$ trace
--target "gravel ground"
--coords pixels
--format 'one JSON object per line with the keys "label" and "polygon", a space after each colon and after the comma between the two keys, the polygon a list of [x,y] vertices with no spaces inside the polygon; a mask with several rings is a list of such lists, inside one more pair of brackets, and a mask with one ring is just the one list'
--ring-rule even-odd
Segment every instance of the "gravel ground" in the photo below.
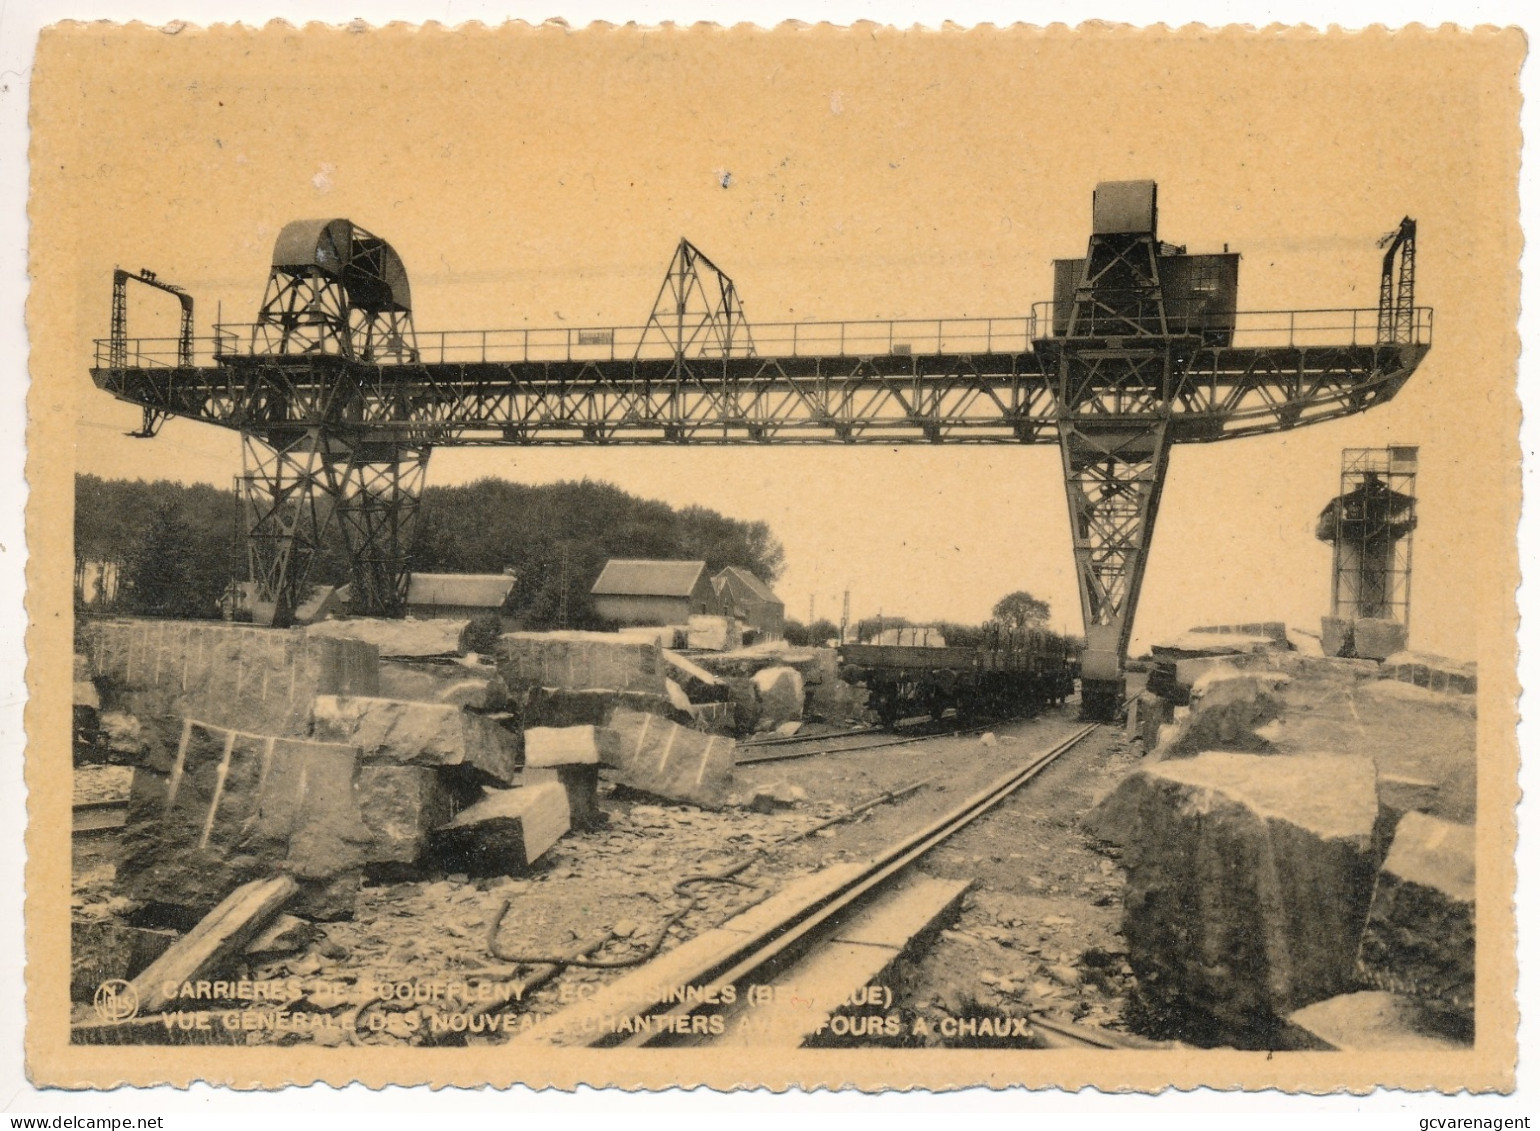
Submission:
{"label": "gravel ground", "polygon": [[[497,1043],[505,1036],[434,1032],[434,1017],[466,1011],[468,986],[516,984],[530,972],[488,952],[489,934],[501,914],[496,945],[503,956],[534,958],[568,953],[584,942],[613,935],[594,957],[610,962],[643,959],[662,935],[662,950],[712,928],[799,877],[830,864],[863,859],[931,821],[1077,728],[1072,707],[1029,721],[1005,724],[987,742],[978,735],[939,736],[908,745],[739,767],[736,794],[745,801],[763,787],[796,786],[803,794],[792,807],[765,814],[737,808],[714,812],[609,791],[601,798],[609,820],[595,832],[568,834],[528,878],[472,880],[456,875],[364,887],[354,920],[322,925],[294,949],[251,956],[234,975],[264,982],[297,981],[284,1003],[317,1023],[289,1029],[225,1035],[249,1043]],[[897,1007],[907,1015],[1039,1009],[1116,1026],[1122,997],[1116,929],[1121,881],[1112,862],[1095,854],[1076,823],[1091,801],[1131,763],[1105,731],[1073,751],[999,808],[919,862],[920,872],[974,881],[959,920],[907,966]],[[560,978],[525,993],[512,1011],[534,1017],[550,1014],[625,971],[570,968]],[[925,779],[922,789],[804,839],[783,841],[868,799]],[[110,874],[93,861],[77,874],[77,895],[93,903],[108,896]],[[709,882],[674,890],[686,876],[715,874],[746,861],[737,883]]]}

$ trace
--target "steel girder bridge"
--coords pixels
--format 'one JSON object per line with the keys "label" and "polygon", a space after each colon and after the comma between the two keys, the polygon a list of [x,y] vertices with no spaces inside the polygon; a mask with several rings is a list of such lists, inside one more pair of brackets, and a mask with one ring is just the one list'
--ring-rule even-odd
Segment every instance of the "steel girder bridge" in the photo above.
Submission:
{"label": "steel girder bridge", "polygon": [[640,326],[425,333],[414,329],[406,270],[390,245],[346,220],[295,222],[281,232],[259,319],[193,341],[128,338],[122,302],[114,303],[113,335],[97,343],[94,383],[143,410],[142,437],[174,415],[238,430],[243,440],[242,488],[256,619],[286,625],[301,602],[326,526],[338,523],[350,556],[354,608],[387,617],[403,612],[413,531],[431,449],[439,445],[1057,444],[1061,453],[1086,639],[1082,691],[1087,715],[1109,716],[1122,698],[1121,673],[1172,445],[1270,433],[1362,412],[1393,397],[1431,347],[1432,311],[1413,305],[1415,224],[1408,219],[1385,240],[1379,307],[1359,310],[1237,311],[1237,254],[1191,255],[1157,239],[1154,182],[1110,182],[1094,192],[1092,233],[1085,257],[1056,261],[1054,298],[1015,318],[748,324],[733,281],[687,241],[680,242],[648,321]]}

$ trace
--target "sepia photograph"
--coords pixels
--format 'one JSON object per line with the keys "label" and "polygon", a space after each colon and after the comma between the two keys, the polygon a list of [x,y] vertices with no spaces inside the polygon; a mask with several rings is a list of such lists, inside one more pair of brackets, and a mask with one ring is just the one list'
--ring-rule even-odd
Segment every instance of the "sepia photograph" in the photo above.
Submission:
{"label": "sepia photograph", "polygon": [[896,27],[178,26],[62,22],[42,32],[30,81],[26,1042],[30,1078],[63,1088],[162,1083],[941,1089],[969,1087],[1512,1090],[1518,1053],[1516,929],[1519,439],[1519,30]]}

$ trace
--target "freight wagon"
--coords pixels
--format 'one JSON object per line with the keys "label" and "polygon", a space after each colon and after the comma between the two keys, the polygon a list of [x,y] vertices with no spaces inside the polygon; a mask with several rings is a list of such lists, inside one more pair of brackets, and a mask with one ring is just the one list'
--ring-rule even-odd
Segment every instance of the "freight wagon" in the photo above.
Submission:
{"label": "freight wagon", "polygon": [[1034,713],[1046,707],[1061,704],[1074,692],[1079,664],[1078,642],[1049,631],[1030,630],[1019,632],[992,632],[980,647],[931,647],[900,644],[847,644],[840,647],[841,679],[869,690],[869,703],[886,727],[906,718],[924,714],[938,719],[950,708],[961,718],[995,718]]}

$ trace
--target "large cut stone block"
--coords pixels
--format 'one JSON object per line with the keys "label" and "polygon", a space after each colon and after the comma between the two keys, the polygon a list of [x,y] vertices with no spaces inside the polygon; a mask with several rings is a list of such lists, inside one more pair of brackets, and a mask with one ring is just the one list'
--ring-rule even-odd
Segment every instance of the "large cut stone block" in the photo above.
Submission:
{"label": "large cut stone block", "polygon": [[1244,636],[1256,638],[1268,638],[1278,647],[1288,647],[1287,630],[1285,625],[1282,621],[1271,622],[1249,622],[1225,625],[1197,626],[1188,629],[1188,634],[1215,634],[1231,636]]}
{"label": "large cut stone block", "polygon": [[1381,664],[1381,674],[1386,678],[1409,683],[1434,691],[1461,694],[1475,694],[1477,687],[1477,666],[1475,662],[1462,662],[1429,653],[1403,651],[1390,655]]}
{"label": "large cut stone block", "polygon": [[522,784],[526,787],[550,783],[558,783],[566,794],[571,828],[583,831],[589,831],[599,826],[603,820],[598,800],[599,764],[567,764],[539,767],[529,767],[524,771]]}
{"label": "large cut stone block", "polygon": [[366,864],[416,864],[427,849],[433,831],[450,819],[452,808],[451,793],[437,770],[425,766],[359,765],[352,786],[354,804],[372,838]]}
{"label": "large cut stone block", "polygon": [[612,757],[616,780],[633,789],[667,799],[689,801],[712,808],[726,800],[731,781],[736,745],[732,738],[702,733],[654,715],[617,710],[609,723],[610,741],[601,749],[606,757]]}
{"label": "large cut stone block", "polygon": [[570,819],[566,794],[560,783],[548,782],[511,790],[488,790],[484,798],[456,815],[435,837],[435,850],[446,868],[478,876],[521,873],[526,870],[570,829]]}
{"label": "large cut stone block", "polygon": [[363,864],[371,855],[373,835],[362,819],[353,796],[353,776],[359,752],[350,746],[243,733],[187,722],[169,774],[143,767],[135,771],[117,881],[120,892],[163,912],[151,916],[170,923],[195,921],[241,884],[281,871],[305,880],[326,880]]}
{"label": "large cut stone block", "polygon": [[795,668],[780,666],[763,669],[751,677],[759,707],[758,718],[758,729],[773,729],[786,721],[799,721],[803,718],[804,695],[804,683],[801,675]]}
{"label": "large cut stone block", "polygon": [[1283,708],[1281,689],[1289,680],[1288,676],[1272,671],[1242,671],[1229,666],[1208,669],[1195,679],[1188,694],[1189,713],[1177,723],[1176,731],[1156,751],[1162,757],[1184,757],[1207,750],[1232,749],[1265,749],[1268,743],[1255,732],[1280,716]]}
{"label": "large cut stone block", "polygon": [[351,745],[251,735],[188,723],[169,771],[136,769],[117,880],[121,892],[152,907],[152,919],[177,923],[195,920],[242,883],[281,871],[305,882],[296,903],[334,917],[347,911],[362,869],[373,864],[415,864],[426,850],[432,831],[449,819],[452,809],[450,788],[441,770],[426,767],[363,764],[358,749]]}
{"label": "large cut stone block", "polygon": [[614,633],[574,632],[519,632],[502,635],[499,641],[499,668],[509,688],[535,687],[629,691],[663,695],[665,673],[660,648],[653,642],[626,639]]}
{"label": "large cut stone block", "polygon": [[382,658],[413,658],[462,655],[466,653],[466,636],[470,620],[430,619],[426,620],[366,618],[355,618],[324,620],[308,626],[305,631],[309,636],[360,641],[374,646]]}
{"label": "large cut stone block", "polygon": [[596,765],[601,762],[600,737],[601,732],[596,726],[583,726],[556,728],[538,727],[525,729],[525,769],[585,764]]}
{"label": "large cut stone block", "polygon": [[687,634],[687,644],[690,649],[721,652],[737,649],[742,645],[742,633],[738,622],[732,617],[698,614],[689,618]]}
{"label": "large cut stone block", "polygon": [[90,622],[84,630],[92,674],[103,693],[103,706],[145,718],[160,716],[190,717],[214,725],[269,735],[302,737],[308,734],[311,702],[316,695],[375,695],[378,688],[378,652],[370,645],[356,641],[307,636],[305,632],[203,622],[114,620]]}
{"label": "large cut stone block", "polygon": [[1373,761],[1365,756],[1264,756],[1218,752],[1149,766],[1127,777],[1085,820],[1093,834],[1122,846],[1128,875],[1122,928],[1138,983],[1133,1005],[1134,1020],[1155,1035],[1176,1036],[1204,1045],[1227,1043],[1249,1048],[1274,1047],[1286,1016],[1305,1005],[1356,988],[1355,956],[1374,877],[1373,837],[1378,808]]}
{"label": "large cut stone block", "polygon": [[1321,620],[1321,646],[1325,657],[1341,657],[1354,655],[1353,622],[1347,619],[1324,615]]}
{"label": "large cut stone block", "polygon": [[1248,654],[1269,650],[1276,646],[1270,637],[1200,631],[1189,632],[1151,646],[1151,654],[1154,658],[1174,660],[1197,657]]}
{"label": "large cut stone block", "polygon": [[512,697],[509,708],[516,711],[525,730],[538,727],[560,728],[578,726],[604,727],[617,709],[657,714],[685,723],[691,722],[691,716],[677,710],[666,695],[593,689],[579,690],[534,687],[526,689]]}
{"label": "large cut stone block", "polygon": [[1364,979],[1379,989],[1433,1001],[1458,1010],[1472,1010],[1474,997],[1475,835],[1473,826],[1452,823],[1416,811],[1403,815],[1376,881],[1359,954],[1359,966]]}
{"label": "large cut stone block", "polygon": [[1405,650],[1407,638],[1406,626],[1394,620],[1374,618],[1359,618],[1354,621],[1353,633],[1355,654],[1358,658],[1381,660]]}
{"label": "large cut stone block", "polygon": [[317,696],[313,706],[314,734],[320,740],[348,743],[361,749],[364,762],[441,767],[460,766],[474,769],[491,781],[512,783],[516,770],[516,742],[511,734],[491,721],[453,705],[366,697]]}

